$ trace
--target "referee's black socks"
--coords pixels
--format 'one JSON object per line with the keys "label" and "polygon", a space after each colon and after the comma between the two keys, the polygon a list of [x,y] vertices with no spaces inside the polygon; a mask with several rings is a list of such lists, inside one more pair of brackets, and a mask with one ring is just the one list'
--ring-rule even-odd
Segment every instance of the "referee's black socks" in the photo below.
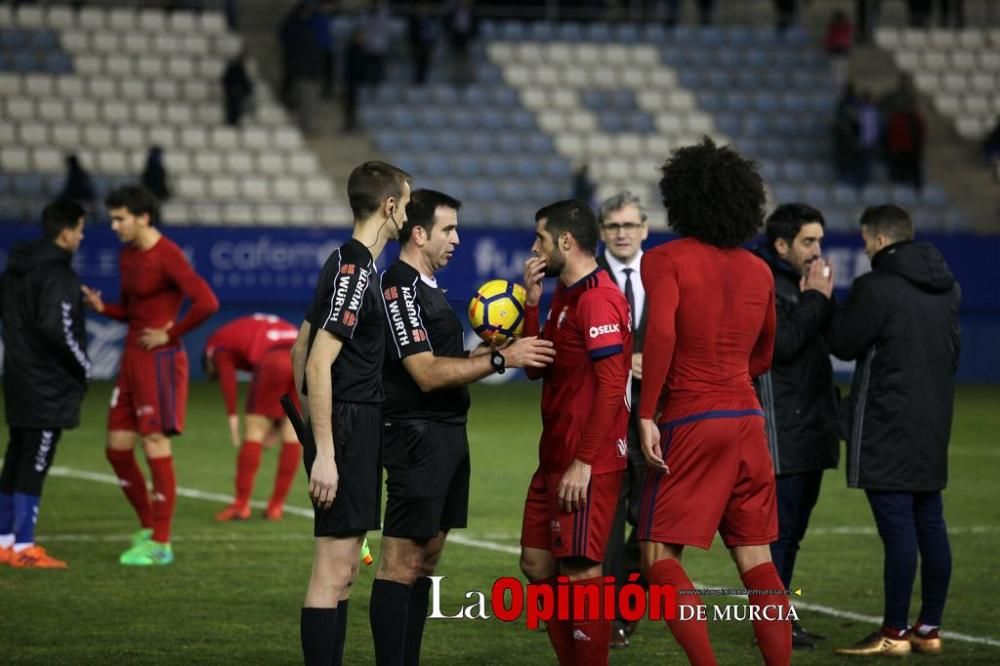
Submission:
{"label": "referee's black socks", "polygon": [[415,666],[419,665],[419,659],[422,637],[427,614],[431,581],[429,577],[419,577],[410,589],[409,605],[406,628],[404,660],[404,666]]}
{"label": "referee's black socks", "polygon": [[330,666],[341,666],[343,662],[344,646],[345,648],[349,606],[349,600],[340,600],[338,603],[332,658],[330,662]]}
{"label": "referee's black socks", "polygon": [[300,631],[304,662],[306,666],[330,666],[334,649],[335,634],[338,622],[338,608],[311,608],[303,607],[301,611]]}
{"label": "referee's black socks", "polygon": [[369,611],[370,623],[378,666],[399,666],[403,664],[405,640],[408,632],[400,629],[407,627],[408,611],[411,592],[411,587],[401,583],[376,578],[373,582]]}

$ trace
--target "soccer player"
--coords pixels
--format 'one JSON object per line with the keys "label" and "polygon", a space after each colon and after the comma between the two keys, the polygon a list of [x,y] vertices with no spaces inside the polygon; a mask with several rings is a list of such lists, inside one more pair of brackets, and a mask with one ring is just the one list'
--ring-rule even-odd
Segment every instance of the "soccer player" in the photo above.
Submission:
{"label": "soccer player", "polygon": [[0,276],[0,317],[3,323],[4,396],[6,417],[10,435],[0,474],[0,563],[19,568],[67,568],[66,562],[48,555],[43,547],[35,544],[34,533],[44,480],[53,461],[62,430],[79,425],[80,409],[92,367],[86,353],[86,335],[79,279],[70,263],[84,238],[84,208],[70,200],[58,200],[45,207],[41,218],[42,239],[14,246],[4,274]]}
{"label": "soccer player", "polygon": [[[268,520],[281,520],[283,508],[301,457],[301,447],[280,403],[282,393],[297,397],[293,384],[290,351],[298,330],[294,325],[274,315],[256,314],[239,318],[217,329],[208,339],[202,358],[203,367],[209,377],[218,379],[226,406],[232,445],[238,449],[234,502],[216,515],[218,521],[244,520],[250,517],[250,499],[264,444],[276,436],[282,443],[273,491],[264,515]],[[236,370],[252,372],[252,381],[245,408],[245,437],[241,443],[238,412],[236,407],[237,389]]]}
{"label": "soccer player", "polygon": [[[708,549],[717,530],[732,555],[747,590],[784,590],[770,555],[769,544],[778,537],[774,474],[767,446],[763,413],[750,380],[770,368],[775,336],[774,282],[767,264],[740,246],[752,238],[763,222],[764,186],[752,163],[727,147],[718,147],[707,137],[701,144],[677,149],[662,167],[660,190],[671,227],[682,237],[649,250],[643,258],[641,271],[649,309],[643,359],[643,382],[639,410],[641,443],[649,466],[643,493],[639,536],[643,571],[649,583],[694,590],[680,562],[685,545]],[[753,621],[755,634],[766,665],[789,664],[791,653],[791,626],[787,619]],[[716,664],[705,621],[698,618],[669,620],[667,624],[693,664]],[[767,617],[788,617],[788,600],[785,594],[750,594],[749,603],[759,613],[769,606]],[[702,606],[698,594],[678,595],[684,606]]]}
{"label": "soccer player", "polygon": [[[536,212],[536,239],[525,268],[526,302],[525,335],[538,333],[542,277],[555,277],[559,280],[541,337],[555,343],[556,361],[542,369],[525,368],[530,379],[543,378],[541,411],[543,427],[539,448],[540,463],[531,480],[525,504],[521,541],[521,570],[534,583],[555,586],[557,576],[568,576],[571,596],[577,589],[594,588],[603,595],[602,561],[616,511],[626,458],[629,405],[629,374],[632,358],[632,329],[628,303],[609,274],[597,266],[595,255],[599,231],[593,211],[580,200],[564,200],[549,205]],[[607,664],[612,624],[595,613],[573,614],[563,609],[547,623],[548,634],[560,664]]]}
{"label": "soccer player", "polygon": [[[631,370],[630,404],[637,404],[642,381],[642,347],[646,323],[645,292],[641,279],[640,268],[643,253],[642,244],[648,237],[647,213],[639,197],[628,191],[623,191],[603,201],[598,208],[598,219],[605,250],[597,256],[597,264],[609,272],[628,302],[633,322],[633,348]],[[646,464],[639,441],[637,416],[633,412],[629,418],[627,464],[627,472],[623,478],[622,489],[604,564],[606,573],[615,577],[618,590],[626,583],[628,575],[639,571],[637,532],[641,491],[646,469]],[[610,648],[627,647],[631,635],[637,627],[637,622],[626,622],[620,615],[613,623]],[[626,522],[633,527],[626,542],[625,534]]]}
{"label": "soccer player", "polygon": [[[181,338],[218,310],[218,301],[206,282],[194,270],[181,249],[159,231],[159,201],[140,185],[125,185],[109,193],[105,199],[113,229],[124,246],[120,255],[121,303],[105,303],[99,292],[83,288],[88,305],[98,312],[129,324],[124,350],[108,416],[108,447],[106,453],[123,491],[138,516],[141,528],[133,537],[133,545],[120,556],[121,564],[143,566],[170,564],[174,558],[169,539],[176,495],[176,486],[170,438],[184,431],[188,385],[188,359]],[[141,442],[153,479],[152,497],[147,491],[145,478],[133,454],[137,440]],[[183,318],[178,317],[185,298],[191,303]]]}
{"label": "soccer player", "polygon": [[467,524],[470,464],[466,425],[470,400],[466,385],[510,367],[542,367],[554,358],[552,342],[524,337],[497,351],[481,345],[470,354],[465,351],[463,327],[434,274],[446,266],[459,243],[458,222],[459,201],[438,191],[416,190],[407,206],[407,221],[400,231],[401,256],[380,276],[390,341],[383,378],[385,391],[385,435],[384,458],[388,492],[380,564],[372,587],[370,619],[378,664],[418,664],[431,580],[449,531]]}
{"label": "soccer player", "polygon": [[[833,311],[833,272],[821,256],[825,222],[819,211],[805,204],[791,203],[778,206],[766,220],[767,241],[756,252],[768,263],[775,281],[776,309],[776,333],[773,364],[771,370],[756,378],[755,383],[767,423],[768,444],[776,476],[779,537],[769,548],[785,589],[790,589],[796,557],[818,498],[824,470],[837,467],[840,445],[837,420],[837,395],[826,337]],[[792,649],[813,649],[821,636],[807,632],[796,620],[792,622]]]}
{"label": "soccer player", "polygon": [[396,239],[406,219],[406,205],[410,197],[410,175],[384,162],[371,161],[354,168],[348,180],[348,195],[355,221],[351,239],[331,253],[323,268],[314,293],[314,299],[292,348],[293,374],[311,425],[312,438],[303,442],[304,458],[314,510],[314,561],[300,620],[302,648],[306,664],[328,665],[342,663],[351,586],[357,574],[361,546],[366,532],[380,527],[381,467],[383,434],[382,373],[385,351],[386,319],[375,261],[389,240]]}
{"label": "soccer player", "polygon": [[[839,654],[857,656],[898,656],[910,653],[939,654],[943,648],[940,629],[952,571],[952,557],[943,510],[942,490],[947,486],[948,449],[954,405],[954,378],[960,352],[959,309],[962,291],[941,253],[931,243],[914,241],[914,225],[906,210],[890,204],[867,208],[860,219],[860,230],[873,270],[855,279],[845,303],[835,311],[830,332],[832,352],[841,359],[857,361],[851,390],[852,422],[848,443],[847,468],[848,486],[864,489],[884,548],[884,615],[881,629],[852,646],[836,649]],[[908,624],[910,601],[919,561],[921,606],[913,627]]]}

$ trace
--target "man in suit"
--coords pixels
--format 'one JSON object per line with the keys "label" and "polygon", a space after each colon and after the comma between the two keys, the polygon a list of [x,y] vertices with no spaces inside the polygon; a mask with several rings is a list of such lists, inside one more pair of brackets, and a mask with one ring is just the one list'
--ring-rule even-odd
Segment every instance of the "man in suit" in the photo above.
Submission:
{"label": "man in suit", "polygon": [[[600,203],[598,214],[604,250],[597,255],[597,263],[611,275],[625,296],[631,309],[633,330],[632,377],[630,404],[637,404],[642,378],[642,348],[645,325],[645,293],[639,272],[642,255],[642,243],[648,236],[647,214],[638,196],[624,190]],[[620,500],[604,563],[605,574],[615,576],[618,589],[627,582],[628,574],[639,572],[639,554],[635,531],[639,516],[640,496],[646,465],[639,442],[637,421],[633,414],[629,421],[627,471],[623,481]],[[629,637],[636,628],[636,622],[626,622],[619,617],[612,625],[611,647],[627,647]],[[625,520],[633,527],[627,543],[625,537]]]}

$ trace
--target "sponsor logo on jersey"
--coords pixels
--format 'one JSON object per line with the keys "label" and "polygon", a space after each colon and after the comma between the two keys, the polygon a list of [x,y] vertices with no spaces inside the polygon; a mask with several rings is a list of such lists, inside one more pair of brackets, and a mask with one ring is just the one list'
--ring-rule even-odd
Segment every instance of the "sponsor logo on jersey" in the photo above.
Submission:
{"label": "sponsor logo on jersey", "polygon": [[356,271],[356,266],[353,264],[345,264],[340,267],[340,274],[353,275]]}
{"label": "sponsor logo on jersey", "polygon": [[565,320],[568,315],[568,306],[564,306],[558,317],[557,322],[557,329],[561,328],[561,327]]}
{"label": "sponsor logo on jersey", "polygon": [[270,341],[293,340],[297,338],[298,332],[292,329],[269,329],[265,335],[266,339]]}
{"label": "sponsor logo on jersey", "polygon": [[[340,319],[345,325],[350,326],[357,322],[356,314],[361,308],[363,297],[368,285],[369,273],[366,269],[358,267],[352,264],[348,264],[341,267],[339,276],[336,281],[336,286],[330,320]],[[348,322],[347,317],[341,315],[346,306],[346,312],[353,313],[352,321]],[[353,290],[351,284],[355,284]]]}
{"label": "sponsor logo on jersey", "polygon": [[349,326],[354,326],[357,321],[357,317],[354,313],[350,311],[346,311],[342,318],[344,325]]}
{"label": "sponsor logo on jersey", "polygon": [[411,332],[414,342],[419,342],[426,341],[427,336],[424,330],[420,329],[412,329]]}
{"label": "sponsor logo on jersey", "polygon": [[589,335],[591,339],[604,335],[614,333],[620,333],[620,326],[617,322],[612,324],[607,324],[596,326],[592,326],[589,330]]}
{"label": "sponsor logo on jersey", "polygon": [[388,301],[396,299],[398,296],[398,292],[396,287],[390,287],[385,289],[383,293],[384,298]]}

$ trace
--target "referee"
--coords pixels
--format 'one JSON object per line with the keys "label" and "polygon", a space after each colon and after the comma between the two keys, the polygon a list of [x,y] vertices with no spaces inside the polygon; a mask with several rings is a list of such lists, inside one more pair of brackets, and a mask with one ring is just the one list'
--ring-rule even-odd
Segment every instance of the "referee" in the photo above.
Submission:
{"label": "referee", "polygon": [[400,230],[401,256],[380,276],[389,329],[384,375],[385,405],[384,465],[387,473],[387,503],[379,568],[372,586],[370,620],[378,665],[418,664],[431,580],[449,530],[467,526],[470,465],[466,423],[470,399],[466,385],[509,367],[543,367],[554,359],[552,342],[525,337],[498,351],[481,346],[470,354],[464,350],[463,327],[433,275],[447,265],[460,240],[457,231],[460,202],[445,194],[429,190],[417,190],[407,206],[407,221]]}
{"label": "referee", "polygon": [[381,489],[382,422],[382,371],[385,342],[385,316],[374,262],[388,241],[397,237],[406,219],[405,207],[410,197],[410,175],[385,162],[366,162],[353,170],[348,181],[349,202],[355,219],[351,239],[331,253],[322,270],[311,306],[291,352],[295,384],[308,398],[299,401],[308,408],[312,437],[303,437],[304,457],[314,509],[314,561],[301,616],[301,638],[305,664],[328,666],[342,663],[350,592],[358,567],[360,550],[366,531],[379,528]]}

